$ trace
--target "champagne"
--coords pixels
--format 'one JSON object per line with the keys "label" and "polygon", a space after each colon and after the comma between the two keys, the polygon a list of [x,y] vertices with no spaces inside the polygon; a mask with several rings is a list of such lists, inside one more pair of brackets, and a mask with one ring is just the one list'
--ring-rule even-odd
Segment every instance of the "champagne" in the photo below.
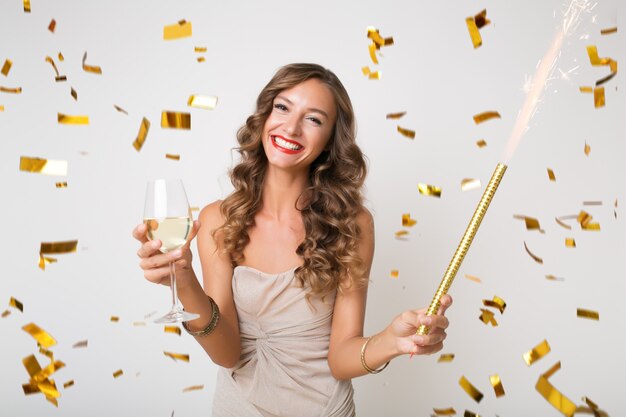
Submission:
{"label": "champagne", "polygon": [[181,248],[186,242],[192,227],[192,221],[191,217],[168,217],[159,219],[151,218],[143,219],[147,226],[148,232],[148,237],[151,241],[156,239],[161,240],[162,244],[160,251],[164,253]]}

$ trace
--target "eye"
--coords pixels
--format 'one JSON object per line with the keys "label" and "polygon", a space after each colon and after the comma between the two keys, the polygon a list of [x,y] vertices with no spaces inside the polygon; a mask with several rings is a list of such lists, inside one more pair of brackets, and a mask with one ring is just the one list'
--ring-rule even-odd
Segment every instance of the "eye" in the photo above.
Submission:
{"label": "eye", "polygon": [[315,124],[319,126],[322,125],[321,119],[320,121],[318,118],[313,117],[309,117],[308,120],[312,121]]}
{"label": "eye", "polygon": [[287,111],[287,107],[284,104],[280,103],[276,103],[275,105],[274,103],[274,108],[275,108],[282,111]]}

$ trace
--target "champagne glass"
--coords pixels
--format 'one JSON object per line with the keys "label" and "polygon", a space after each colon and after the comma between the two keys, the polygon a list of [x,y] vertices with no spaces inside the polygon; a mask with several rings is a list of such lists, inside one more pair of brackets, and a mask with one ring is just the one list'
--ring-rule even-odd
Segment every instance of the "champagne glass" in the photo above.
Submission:
{"label": "champagne glass", "polygon": [[[173,180],[158,179],[147,182],[146,195],[144,210],[144,222],[147,226],[148,239],[152,240],[157,239],[162,241],[161,252],[166,253],[180,248],[184,246],[192,228],[193,220],[182,181],[177,179]],[[172,296],[172,310],[164,316],[155,320],[155,323],[175,323],[192,320],[198,318],[198,314],[183,311],[177,296],[175,269],[174,262],[169,262],[170,284]]]}

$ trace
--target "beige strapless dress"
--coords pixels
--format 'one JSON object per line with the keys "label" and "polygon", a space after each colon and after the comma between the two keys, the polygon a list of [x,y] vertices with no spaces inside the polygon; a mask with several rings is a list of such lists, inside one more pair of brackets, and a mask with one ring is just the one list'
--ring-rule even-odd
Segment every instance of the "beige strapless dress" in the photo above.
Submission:
{"label": "beige strapless dress", "polygon": [[297,286],[294,273],[295,268],[280,274],[268,274],[246,266],[237,266],[234,271],[232,283],[234,299],[238,313],[242,350],[240,360],[232,369],[219,368],[213,407],[213,417],[354,417],[355,413],[351,381],[338,381],[332,376],[327,362],[334,298],[328,296],[324,303],[318,299],[311,299],[313,310],[307,302],[305,290]]}

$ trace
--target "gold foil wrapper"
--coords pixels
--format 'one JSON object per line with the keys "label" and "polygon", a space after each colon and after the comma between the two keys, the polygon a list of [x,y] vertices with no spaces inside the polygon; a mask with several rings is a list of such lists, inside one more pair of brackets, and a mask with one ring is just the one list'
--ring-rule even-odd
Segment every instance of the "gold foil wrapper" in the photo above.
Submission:
{"label": "gold foil wrapper", "polygon": [[20,302],[20,301],[13,297],[11,297],[9,302],[9,306],[13,307],[23,312],[23,303]]}
{"label": "gold foil wrapper", "polygon": [[418,185],[418,189],[419,193],[424,195],[429,196],[440,198],[441,197],[441,193],[442,191],[440,187],[438,187],[431,185],[420,183]]}
{"label": "gold foil wrapper", "polygon": [[553,170],[549,168],[548,167],[547,171],[550,182],[551,181],[555,182],[556,180],[556,178]]}
{"label": "gold foil wrapper", "polygon": [[185,354],[175,353],[164,351],[164,355],[169,357],[173,359],[174,360],[180,360],[185,362],[189,362],[190,358],[190,356],[189,354]]}
{"label": "gold foil wrapper", "polygon": [[117,378],[123,375],[123,371],[124,370],[120,369],[116,371],[112,374],[114,378]]}
{"label": "gold foil wrapper", "polygon": [[495,394],[497,398],[504,396],[505,392],[500,378],[498,374],[497,374],[489,376],[490,382],[494,389]]}
{"label": "gold foil wrapper", "polygon": [[475,124],[479,124],[494,118],[501,118],[499,112],[495,111],[487,111],[474,115],[473,118]]}
{"label": "gold foil wrapper", "polygon": [[213,110],[217,105],[218,97],[214,96],[210,96],[190,95],[187,104],[190,107],[200,108],[204,109]]}
{"label": "gold foil wrapper", "polygon": [[454,408],[450,407],[448,408],[433,408],[434,413],[438,416],[447,416],[456,415],[456,412]]}
{"label": "gold foil wrapper", "polygon": [[191,129],[191,114],[183,112],[163,111],[161,119],[161,128],[167,128],[184,129],[188,130]]}
{"label": "gold foil wrapper", "polygon": [[138,134],[134,142],[133,143],[133,147],[137,150],[135,151],[140,151],[147,137],[148,132],[150,127],[150,123],[148,119],[144,117],[142,120]]}
{"label": "gold foil wrapper", "polygon": [[471,397],[478,403],[482,400],[483,396],[483,394],[463,376],[459,379],[459,384],[467,394]]}
{"label": "gold foil wrapper", "polygon": [[581,318],[585,318],[593,320],[599,321],[599,312],[591,310],[589,310],[581,308],[577,308],[577,317]]}
{"label": "gold foil wrapper", "polygon": [[549,370],[540,376],[536,384],[535,389],[555,408],[568,417],[572,417],[576,411],[577,407],[570,399],[566,397],[549,382],[549,378],[557,371],[559,370],[561,366],[560,361]]}
{"label": "gold foil wrapper", "polygon": [[455,354],[441,354],[437,362],[451,362],[454,360],[455,356]]}
{"label": "gold foil wrapper", "polygon": [[523,357],[525,362],[529,366],[549,353],[551,349],[547,341],[548,340],[544,340],[529,351],[524,353]]}
{"label": "gold foil wrapper", "polygon": [[77,116],[67,115],[60,113],[58,113],[58,123],[61,124],[84,125],[90,124],[89,123],[89,117],[87,116]]}
{"label": "gold foil wrapper", "polygon": [[536,263],[543,264],[543,259],[531,252],[526,243],[527,242],[524,242],[524,246],[526,250],[526,251]]}
{"label": "gold foil wrapper", "polygon": [[481,187],[481,183],[479,179],[465,178],[461,180],[461,189],[463,192],[471,190],[478,189]]}
{"label": "gold foil wrapper", "polygon": [[411,218],[410,213],[405,213],[407,214],[402,214],[402,226],[406,227],[410,227],[414,226],[417,222],[417,221]]}
{"label": "gold foil wrapper", "polygon": [[100,66],[95,66],[86,64],[87,54],[85,51],[82,60],[82,67],[84,71],[96,74],[102,74],[102,70]]}
{"label": "gold foil wrapper", "polygon": [[185,388],[183,388],[182,392],[184,393],[198,390],[202,390],[204,387],[204,385],[192,385],[194,386],[189,386]]}
{"label": "gold foil wrapper", "polygon": [[12,66],[12,61],[8,59],[5,59],[5,61],[0,72],[3,75],[7,77]]}
{"label": "gold foil wrapper", "polygon": [[47,348],[56,344],[56,340],[45,331],[35,324],[34,323],[30,323],[22,327],[22,329],[33,337],[41,347]]}
{"label": "gold foil wrapper", "polygon": [[73,240],[71,241],[43,242],[41,242],[40,249],[40,253],[45,254],[60,254],[71,253],[76,252],[78,240]]}
{"label": "gold foil wrapper", "polygon": [[187,22],[186,20],[182,20],[177,23],[172,25],[168,25],[164,27],[163,32],[163,40],[173,40],[192,36],[192,26],[191,22]]}
{"label": "gold foil wrapper", "polygon": [[396,113],[390,113],[386,114],[386,119],[392,119],[394,120],[402,118],[406,113],[407,112],[398,112]]}
{"label": "gold foil wrapper", "polygon": [[168,325],[164,326],[164,332],[167,333],[172,333],[176,334],[180,336],[181,335],[181,331],[180,327],[176,326],[171,326]]}
{"label": "gold foil wrapper", "polygon": [[397,126],[397,131],[407,138],[414,139],[415,137],[415,131],[404,128],[400,127],[402,126]]}

